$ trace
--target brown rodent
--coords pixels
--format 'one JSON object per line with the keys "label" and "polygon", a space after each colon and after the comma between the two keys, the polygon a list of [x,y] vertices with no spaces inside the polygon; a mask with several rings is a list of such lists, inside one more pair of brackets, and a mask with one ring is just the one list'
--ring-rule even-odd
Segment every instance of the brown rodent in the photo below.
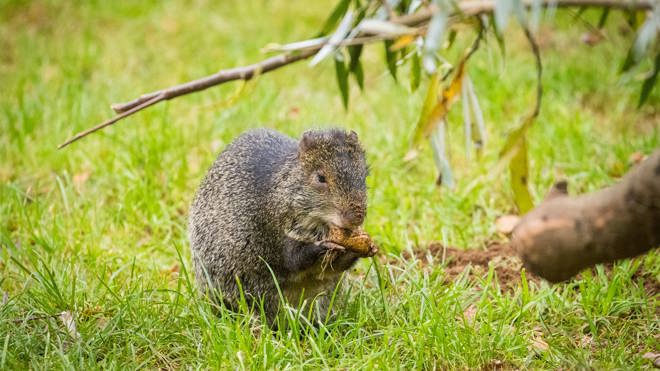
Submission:
{"label": "brown rodent", "polygon": [[[349,249],[338,251],[335,244],[327,241],[331,226],[354,231],[363,224],[367,208],[366,179],[368,172],[365,155],[356,133],[335,129],[305,132],[299,142],[273,130],[257,129],[243,134],[231,143],[218,157],[203,180],[191,207],[189,230],[196,279],[202,291],[211,292],[230,308],[236,309],[243,292],[249,305],[257,305],[263,300],[263,308],[268,320],[272,323],[281,307],[276,283],[291,306],[297,306],[299,302],[315,303],[316,320],[323,320],[327,314],[329,298],[344,271],[352,267],[361,255]],[[324,257],[331,251],[332,260],[322,275]]]}

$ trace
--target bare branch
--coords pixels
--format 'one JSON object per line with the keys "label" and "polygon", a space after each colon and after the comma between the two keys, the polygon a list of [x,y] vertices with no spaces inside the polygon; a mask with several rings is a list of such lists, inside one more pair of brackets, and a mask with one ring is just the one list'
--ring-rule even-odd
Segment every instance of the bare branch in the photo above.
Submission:
{"label": "bare branch", "polygon": [[[541,7],[555,6],[559,8],[564,7],[597,7],[615,9],[644,10],[651,10],[653,5],[653,1],[647,0],[568,0],[541,0]],[[491,13],[495,7],[496,0],[469,0],[460,2],[456,5],[460,10],[459,15],[471,16]],[[434,13],[433,8],[425,8],[415,13],[399,17],[391,22],[398,23],[409,26],[413,26],[428,22]],[[531,7],[532,0],[523,0],[523,5],[527,8]]]}
{"label": "bare branch", "polygon": [[113,110],[118,113],[122,113],[130,110],[158,96],[162,96],[162,100],[168,100],[183,95],[207,89],[207,88],[227,82],[237,80],[249,80],[256,74],[265,73],[309,57],[319,50],[315,48],[293,54],[284,54],[269,58],[261,62],[243,67],[234,68],[221,71],[215,74],[203,78],[162,90],[143,95],[137,99],[126,103],[120,103],[112,105]]}
{"label": "bare branch", "polygon": [[[62,148],[90,134],[113,124],[144,109],[163,101],[202,90],[231,81],[240,80],[249,80],[257,74],[269,72],[285,66],[313,56],[327,43],[326,39],[318,39],[318,43],[307,43],[295,53],[287,53],[272,57],[255,64],[224,70],[209,76],[165,89],[145,94],[129,102],[113,104],[112,108],[118,115],[92,128],[79,133],[57,147]],[[542,0],[542,6],[570,7],[581,6],[618,9],[650,10],[653,4],[653,0]],[[472,16],[492,12],[495,7],[496,0],[468,0],[457,3],[458,11],[450,15],[449,22],[455,22],[466,16]],[[410,15],[404,15],[391,20],[391,22],[409,26],[422,26],[417,29],[411,30],[411,34],[419,34],[426,31],[425,25],[434,14],[435,8],[429,7]],[[373,35],[375,36],[358,37],[345,42],[339,43],[339,46],[365,44],[394,38],[390,35]],[[531,0],[523,0],[525,8],[531,6]],[[538,56],[538,46],[534,54]]]}

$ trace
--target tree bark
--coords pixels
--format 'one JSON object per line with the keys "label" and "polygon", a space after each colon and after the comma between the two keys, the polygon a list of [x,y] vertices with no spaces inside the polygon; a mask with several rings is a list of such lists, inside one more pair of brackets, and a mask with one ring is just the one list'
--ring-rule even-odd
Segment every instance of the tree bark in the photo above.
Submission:
{"label": "tree bark", "polygon": [[620,182],[596,192],[575,197],[559,194],[548,198],[523,218],[513,231],[512,245],[517,251],[528,270],[552,282],[559,282],[569,279],[583,269],[596,264],[610,262],[639,255],[660,246],[660,149],[657,150],[635,168],[628,172]]}

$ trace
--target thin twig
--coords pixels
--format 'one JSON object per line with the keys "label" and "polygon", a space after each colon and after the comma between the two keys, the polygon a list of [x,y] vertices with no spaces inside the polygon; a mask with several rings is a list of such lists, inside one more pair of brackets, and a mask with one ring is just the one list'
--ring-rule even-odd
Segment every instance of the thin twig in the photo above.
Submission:
{"label": "thin twig", "polygon": [[[240,80],[249,80],[256,74],[265,73],[313,56],[317,52],[322,48],[325,41],[312,47],[303,49],[296,53],[282,54],[252,65],[224,70],[212,75],[193,81],[143,95],[132,101],[124,103],[113,104],[112,108],[118,115],[92,128],[77,134],[59,146],[60,149],[90,134],[113,124],[144,109],[163,101],[202,90],[231,81]],[[541,6],[572,7],[577,6],[600,7],[619,9],[648,10],[652,8],[653,0],[626,1],[622,0],[541,0]],[[470,0],[458,2],[458,12],[449,16],[451,21],[455,21],[465,16],[472,16],[492,12],[495,7],[496,0]],[[436,10],[432,7],[427,7],[413,14],[401,16],[390,21],[399,24],[409,26],[417,26],[429,21]],[[355,43],[365,44],[388,39],[387,35],[372,37],[356,38]],[[535,112],[537,115],[541,89],[537,89],[537,106]],[[523,0],[525,8],[531,6],[531,0]],[[538,51],[538,47],[531,37],[532,47]],[[539,59],[537,65],[541,64]]]}
{"label": "thin twig", "polygon": [[[653,1],[649,0],[632,0],[628,1],[624,0],[541,0],[541,7],[553,6],[558,8],[567,7],[598,7],[614,9],[643,10],[650,10],[653,6]],[[460,14],[467,16],[479,15],[493,12],[497,0],[468,0],[459,2],[457,7]],[[427,7],[413,14],[401,16],[392,22],[410,26],[414,26],[423,23],[428,22],[434,13],[433,9]],[[523,0],[523,6],[529,8],[532,4],[532,0]]]}
{"label": "thin twig", "polygon": [[137,106],[158,96],[162,95],[164,100],[171,99],[183,95],[203,90],[216,85],[235,80],[249,80],[256,74],[265,73],[309,57],[319,50],[315,48],[297,53],[284,54],[269,58],[261,62],[243,67],[222,70],[215,74],[196,80],[169,88],[144,95],[137,99],[130,102],[116,104],[112,105],[113,110],[118,113],[125,112]]}

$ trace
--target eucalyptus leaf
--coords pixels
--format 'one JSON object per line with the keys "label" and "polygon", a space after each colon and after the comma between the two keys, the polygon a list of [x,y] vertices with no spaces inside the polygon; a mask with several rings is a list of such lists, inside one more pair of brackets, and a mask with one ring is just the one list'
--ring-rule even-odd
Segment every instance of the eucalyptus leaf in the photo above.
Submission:
{"label": "eucalyptus leaf", "polygon": [[435,164],[439,174],[437,183],[451,189],[455,187],[454,179],[448,155],[448,151],[446,143],[446,138],[447,130],[445,120],[441,120],[438,124],[435,134],[431,136],[431,143]]}
{"label": "eucalyptus leaf", "polygon": [[385,40],[384,43],[385,53],[385,57],[388,69],[388,70],[395,81],[397,81],[397,53],[390,50],[393,43],[393,41],[389,40]]}
{"label": "eucalyptus leaf", "polygon": [[350,0],[340,0],[333,10],[329,17],[326,20],[320,32],[320,35],[325,35],[329,33],[335,26],[340,18],[346,13],[348,9],[350,4]]}
{"label": "eucalyptus leaf", "polygon": [[482,110],[481,110],[477,95],[475,93],[473,84],[470,78],[467,76],[467,85],[465,88],[469,97],[476,124],[477,129],[474,134],[475,141],[478,150],[479,149],[487,144],[487,133]]}
{"label": "eucalyptus leaf", "polygon": [[604,8],[601,14],[598,24],[598,28],[601,29],[604,27],[610,12],[610,9],[608,8]]}
{"label": "eucalyptus leaf", "polygon": [[640,107],[644,104],[654,87],[657,79],[658,73],[660,70],[660,51],[656,53],[654,65],[654,69],[644,81],[642,86],[642,90],[639,98],[638,107]]}
{"label": "eucalyptus leaf", "polygon": [[524,27],[528,27],[527,15],[526,14],[524,5],[522,1],[523,0],[512,0],[512,3],[513,13],[516,17],[519,23]]}
{"label": "eucalyptus leaf", "polygon": [[453,45],[456,39],[457,34],[456,30],[451,29],[449,32],[447,40],[447,49],[450,49]]}
{"label": "eucalyptus leaf", "polygon": [[411,14],[415,12],[423,3],[423,1],[421,0],[412,0],[410,3],[406,12],[407,14]]}
{"label": "eucalyptus leaf", "polygon": [[[503,38],[503,35],[498,32],[496,27],[495,22],[491,22],[494,31],[492,34],[495,38],[498,45],[501,56],[503,61],[507,60],[506,59],[506,45]],[[490,17],[494,19],[494,15]]]}
{"label": "eucalyptus leaf", "polygon": [[414,33],[415,29],[399,24],[383,20],[375,19],[363,19],[357,27],[359,31],[365,34],[369,34],[378,35],[386,37],[393,37],[405,35],[409,34]]}
{"label": "eucalyptus leaf", "polygon": [[469,96],[467,84],[468,77],[467,74],[464,77],[464,81],[463,83],[464,87],[461,92],[462,109],[465,140],[465,144],[466,158],[470,158],[471,153],[472,135],[472,125]]}
{"label": "eucalyptus leaf", "polygon": [[502,33],[506,27],[509,18],[513,10],[513,0],[499,0],[495,2],[495,8],[494,13],[496,32]]}
{"label": "eucalyptus leaf", "polygon": [[333,34],[328,41],[328,43],[324,45],[314,57],[310,63],[310,66],[314,66],[337,49],[338,45],[343,41],[351,29],[353,20],[353,11],[347,11],[339,25],[336,30]]}
{"label": "eucalyptus leaf", "polygon": [[[395,9],[399,4],[400,0],[384,0],[386,2],[387,6],[387,7],[383,5],[379,7],[377,11],[376,12],[376,18],[379,19],[384,20],[388,19],[390,15],[388,11],[388,7],[391,9]],[[383,0],[380,0],[382,4]]]}
{"label": "eucalyptus leaf", "polygon": [[421,62],[419,54],[415,51],[412,56],[410,65],[411,75],[410,81],[411,85],[411,91],[415,92],[418,88],[420,84],[421,78]]}
{"label": "eucalyptus leaf", "polygon": [[345,109],[348,109],[349,89],[348,80],[349,72],[342,54],[340,53],[336,53],[335,58],[335,69],[337,80],[338,86],[341,92],[342,102]]}
{"label": "eucalyptus leaf", "polygon": [[523,138],[516,153],[511,160],[509,165],[511,181],[511,185],[515,202],[521,215],[524,214],[533,208],[533,202],[529,190],[528,181],[529,177],[528,158],[528,152],[526,140]]}
{"label": "eucalyptus leaf", "polygon": [[538,30],[540,22],[542,9],[542,0],[532,0],[531,4],[530,25],[531,30],[535,32]]}
{"label": "eucalyptus leaf", "polygon": [[436,58],[436,53],[441,48],[442,40],[446,30],[448,20],[446,12],[441,9],[439,9],[431,19],[428,28],[424,45],[423,60],[423,65],[428,74],[434,73],[437,67]]}
{"label": "eucalyptus leaf", "polygon": [[647,17],[643,24],[639,29],[634,45],[634,56],[637,61],[648,51],[650,45],[654,44],[655,41],[660,30],[660,5],[657,5],[651,13]]}
{"label": "eucalyptus leaf", "polygon": [[361,61],[358,61],[357,65],[356,66],[351,72],[352,72],[361,91],[364,91],[364,72]]}

